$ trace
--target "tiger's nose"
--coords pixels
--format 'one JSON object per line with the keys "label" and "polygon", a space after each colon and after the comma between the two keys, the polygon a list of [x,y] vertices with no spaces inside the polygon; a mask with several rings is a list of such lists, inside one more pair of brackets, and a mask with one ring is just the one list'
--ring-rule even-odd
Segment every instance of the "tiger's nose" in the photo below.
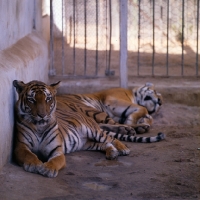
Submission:
{"label": "tiger's nose", "polygon": [[46,115],[45,113],[41,113],[37,114],[39,117],[43,119]]}

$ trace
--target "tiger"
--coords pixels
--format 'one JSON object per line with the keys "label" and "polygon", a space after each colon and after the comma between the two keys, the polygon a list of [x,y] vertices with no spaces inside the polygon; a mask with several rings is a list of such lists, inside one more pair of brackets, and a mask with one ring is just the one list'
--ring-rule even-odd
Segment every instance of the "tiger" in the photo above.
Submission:
{"label": "tiger", "polygon": [[157,142],[165,138],[165,134],[160,132],[157,136],[149,137],[142,137],[134,135],[140,126],[143,131],[147,131],[152,122],[152,118],[150,114],[157,112],[162,104],[162,100],[161,95],[154,90],[153,84],[148,83],[141,87],[131,90],[119,88],[114,88],[90,94],[74,94],[56,95],[60,81],[49,85],[39,81],[35,80],[25,83],[19,80],[14,80],[13,84],[18,94],[18,98],[15,104],[15,117],[16,129],[15,138],[14,157],[17,163],[25,169],[23,170],[33,173],[40,174],[47,177],[56,177],[60,169],[66,168],[66,158],[65,154],[76,151],[85,150],[101,151],[105,152],[106,158],[111,160],[115,159],[119,156],[124,156],[130,154],[130,149],[121,141],[134,142],[142,142],[146,143],[153,142]]}

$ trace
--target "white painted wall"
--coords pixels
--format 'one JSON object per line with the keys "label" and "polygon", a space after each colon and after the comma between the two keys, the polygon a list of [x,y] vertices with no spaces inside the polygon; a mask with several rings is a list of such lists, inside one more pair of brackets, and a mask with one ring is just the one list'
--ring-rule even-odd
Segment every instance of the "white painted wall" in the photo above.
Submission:
{"label": "white painted wall", "polygon": [[[36,79],[41,81],[48,82],[48,49],[47,44],[41,34],[42,26],[42,15],[41,11],[42,9],[40,0],[0,0],[0,76],[0,99],[1,97],[0,106],[0,170],[5,163],[11,160],[14,129],[14,103],[17,97],[15,90],[12,84],[13,80],[17,79],[26,82]],[[35,29],[33,28],[35,23]]]}

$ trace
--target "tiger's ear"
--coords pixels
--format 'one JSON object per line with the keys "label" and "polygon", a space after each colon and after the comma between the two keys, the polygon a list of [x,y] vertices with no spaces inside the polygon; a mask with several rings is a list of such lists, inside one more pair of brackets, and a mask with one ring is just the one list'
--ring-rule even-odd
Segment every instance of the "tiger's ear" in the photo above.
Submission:
{"label": "tiger's ear", "polygon": [[53,89],[55,94],[57,93],[57,89],[60,85],[60,82],[62,81],[58,81],[58,82],[52,84],[49,86]]}
{"label": "tiger's ear", "polygon": [[16,89],[16,90],[18,93],[19,95],[21,93],[26,85],[23,81],[15,80],[13,81],[13,85]]}
{"label": "tiger's ear", "polygon": [[144,85],[146,86],[150,89],[154,89],[154,84],[149,82],[148,82]]}

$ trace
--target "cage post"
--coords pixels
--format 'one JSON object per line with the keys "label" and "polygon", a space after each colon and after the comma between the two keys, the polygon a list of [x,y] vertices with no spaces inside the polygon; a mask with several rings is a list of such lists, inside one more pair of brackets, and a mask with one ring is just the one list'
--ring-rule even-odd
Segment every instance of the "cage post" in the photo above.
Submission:
{"label": "cage post", "polygon": [[141,1],[139,0],[138,1],[138,49],[137,64],[137,74],[139,77],[140,73],[139,71],[141,70],[139,70],[140,66],[140,17],[141,7],[141,3],[140,5]]}
{"label": "cage post", "polygon": [[64,58],[65,54],[64,43],[65,43],[64,36],[64,4],[63,0],[62,1],[62,75],[64,75],[65,71],[64,69],[65,65],[65,59]]}
{"label": "cage post", "polygon": [[[108,5],[108,1],[106,0],[106,26],[107,26],[106,30],[108,31],[108,25],[107,14],[109,18],[109,36],[106,32],[107,38],[109,38],[109,47],[108,56],[107,53],[107,39],[106,42],[106,66],[105,75],[108,76],[112,76],[116,73],[115,72],[114,70],[110,70],[111,62],[111,58],[112,42],[112,4],[111,0],[109,0],[109,4]],[[109,6],[109,10],[107,10],[108,8]],[[107,61],[108,58],[108,63]]]}
{"label": "cage post", "polygon": [[96,69],[95,73],[96,77],[98,74],[98,19],[99,21],[98,16],[98,0],[96,0]]}
{"label": "cage post", "polygon": [[152,25],[153,25],[152,31],[154,31],[152,33],[153,37],[152,40],[153,38],[152,51],[153,49],[152,58],[152,76],[154,76],[154,64],[155,60],[154,62],[155,58],[155,0],[153,0],[153,16],[151,17],[153,17],[152,21],[153,21]]}
{"label": "cage post", "polygon": [[33,5],[33,29],[36,29],[36,0],[34,0]]}
{"label": "cage post", "polygon": [[76,29],[75,25],[76,27],[75,18],[76,20],[75,14],[76,10],[75,12],[76,0],[74,0],[73,3],[73,29],[74,27],[73,34],[73,75],[75,75],[76,71],[76,63],[75,65],[76,59],[75,61],[76,57],[76,49],[75,48],[76,40],[75,36],[76,38]]}
{"label": "cage post", "polygon": [[119,0],[120,10],[120,87],[125,88],[127,88],[127,83],[128,79],[127,72],[127,0]]}
{"label": "cage post", "polygon": [[87,62],[87,3],[86,1],[88,0],[84,0],[84,39],[85,37],[84,44],[84,76],[86,76]]}
{"label": "cage post", "polygon": [[167,71],[166,75],[168,76],[169,75],[169,71],[168,67],[169,63],[169,0],[167,0],[167,45],[166,60],[166,73]]}
{"label": "cage post", "polygon": [[111,57],[111,53],[112,43],[112,5],[111,0],[109,0],[109,21],[110,29],[109,27],[110,32],[109,37],[109,59],[108,70],[110,74]]}
{"label": "cage post", "polygon": [[180,36],[182,36],[181,40],[182,46],[182,55],[181,70],[181,74],[183,77],[184,73],[184,26],[185,22],[184,21],[184,9],[185,11],[184,6],[184,0],[182,0],[182,35]]}
{"label": "cage post", "polygon": [[198,49],[199,47],[198,48],[199,36],[199,13],[200,15],[199,10],[199,5],[200,7],[199,3],[200,4],[199,2],[200,0],[197,0],[197,38],[196,53],[196,76],[198,76],[198,55],[199,57],[198,53]]}
{"label": "cage post", "polygon": [[56,72],[54,66],[54,45],[53,30],[53,22],[54,24],[53,19],[53,4],[52,0],[50,0],[50,66],[49,75],[52,76],[56,75]]}

